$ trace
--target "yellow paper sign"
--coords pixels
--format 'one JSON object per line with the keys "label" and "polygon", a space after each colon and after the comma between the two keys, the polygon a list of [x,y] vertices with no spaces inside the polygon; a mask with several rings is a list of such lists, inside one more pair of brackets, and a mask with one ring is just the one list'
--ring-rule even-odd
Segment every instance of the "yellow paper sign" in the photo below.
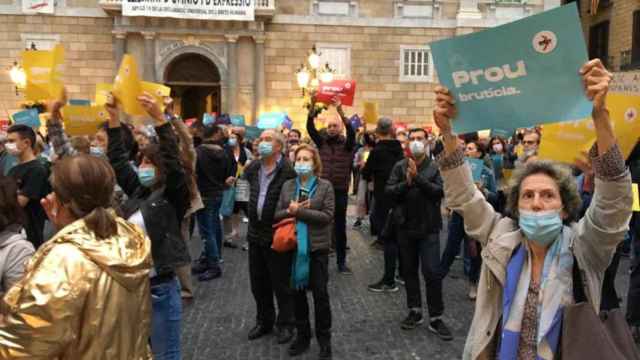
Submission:
{"label": "yellow paper sign", "polygon": [[[596,139],[592,118],[570,122],[566,122],[550,124],[545,124],[538,153],[540,158],[553,160],[568,163],[573,163],[575,159],[579,157],[582,151],[588,151]],[[613,93],[608,95],[607,104],[610,114],[610,119],[621,150],[625,159],[629,155],[637,141],[640,134],[640,96]]]}
{"label": "yellow paper sign", "polygon": [[103,106],[107,103],[107,99],[109,95],[113,90],[113,85],[111,84],[103,83],[100,83],[96,84],[95,96],[95,100],[94,102],[96,106]]}
{"label": "yellow paper sign", "polygon": [[633,202],[632,211],[636,212],[640,212],[640,197],[638,184],[633,183],[635,184],[632,184]]}
{"label": "yellow paper sign", "polygon": [[171,89],[168,87],[161,84],[154,83],[150,82],[142,82],[141,85],[142,91],[151,94],[162,109],[164,110],[164,98],[170,96]]}
{"label": "yellow paper sign", "polygon": [[108,119],[108,114],[104,107],[93,105],[89,106],[73,105],[68,105],[63,108],[63,122],[66,133],[72,136],[92,135],[96,133],[100,125]]}
{"label": "yellow paper sign", "polygon": [[61,95],[63,86],[62,81],[62,68],[64,60],[64,48],[60,45],[56,45],[52,51],[38,51],[30,50],[21,52],[22,65],[25,71],[26,79],[25,98],[30,101],[37,101],[53,99],[58,99]]}
{"label": "yellow paper sign", "polygon": [[135,60],[130,54],[125,54],[122,60],[121,64],[114,82],[113,92],[123,106],[123,111],[132,116],[146,115],[145,111],[139,103],[137,98],[141,93],[142,88],[138,73],[138,68]]}
{"label": "yellow paper sign", "polygon": [[363,118],[365,122],[365,123],[372,124],[377,124],[378,118],[379,118],[378,113],[378,108],[377,103],[368,102],[364,102],[364,111]]}

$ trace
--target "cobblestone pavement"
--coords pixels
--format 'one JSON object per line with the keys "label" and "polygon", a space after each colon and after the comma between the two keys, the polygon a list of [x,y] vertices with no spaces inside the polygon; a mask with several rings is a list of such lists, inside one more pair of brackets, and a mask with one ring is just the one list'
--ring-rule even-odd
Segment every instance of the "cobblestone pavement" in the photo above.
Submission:
{"label": "cobblestone pavement", "polygon": [[[447,359],[460,359],[466,335],[473,313],[473,304],[466,296],[468,288],[462,273],[462,261],[455,261],[450,276],[444,280],[445,314],[443,318],[454,334],[454,341],[444,343],[427,330],[427,322],[416,330],[408,331],[400,329],[399,323],[407,315],[404,287],[394,294],[377,294],[369,292],[365,286],[378,280],[382,274],[383,263],[382,252],[369,246],[371,239],[366,233],[351,229],[352,219],[348,223],[348,244],[351,248],[348,254],[348,262],[354,272],[352,276],[339,275],[336,270],[335,257],[330,258],[330,277],[329,290],[333,315],[332,343],[335,360],[380,359],[408,360]],[[247,341],[247,333],[255,324],[255,305],[250,289],[248,273],[247,252],[237,249],[224,248],[223,278],[208,282],[195,284],[195,302],[184,309],[182,338],[183,360],[245,360],[288,359],[287,345],[278,345],[272,334],[251,342]],[[618,290],[626,289],[628,261],[623,258],[618,277]],[[303,360],[316,359],[318,350],[317,343],[313,339],[310,351],[297,358]],[[191,252],[195,255],[200,251],[200,240],[194,236]],[[444,231],[441,237],[444,248]],[[421,284],[424,297],[424,283]]]}

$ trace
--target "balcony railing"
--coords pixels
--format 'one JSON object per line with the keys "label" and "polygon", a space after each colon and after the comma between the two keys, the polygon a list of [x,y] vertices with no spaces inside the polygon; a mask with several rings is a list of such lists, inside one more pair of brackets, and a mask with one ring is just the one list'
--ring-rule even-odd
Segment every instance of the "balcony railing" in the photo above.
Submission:
{"label": "balcony railing", "polygon": [[[274,16],[276,8],[275,4],[276,0],[255,0],[255,12],[256,16]],[[122,5],[122,0],[99,0],[99,4],[103,10],[108,11],[113,11],[117,12],[121,11]]]}

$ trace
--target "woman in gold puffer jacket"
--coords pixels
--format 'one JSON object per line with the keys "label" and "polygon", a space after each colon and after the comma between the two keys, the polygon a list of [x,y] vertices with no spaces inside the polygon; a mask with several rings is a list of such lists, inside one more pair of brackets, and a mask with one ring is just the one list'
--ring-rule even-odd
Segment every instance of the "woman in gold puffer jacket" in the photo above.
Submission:
{"label": "woman in gold puffer jacket", "polygon": [[151,308],[149,284],[149,272],[151,267],[150,242],[140,229],[115,216],[113,210],[109,209],[115,183],[115,175],[109,164],[104,160],[86,155],[67,157],[55,164],[51,180],[53,191],[42,203],[53,224],[61,231],[37,251],[27,266],[24,278],[8,291],[4,299],[2,315],[0,319],[0,359],[61,360],[138,360],[151,358],[148,345]]}

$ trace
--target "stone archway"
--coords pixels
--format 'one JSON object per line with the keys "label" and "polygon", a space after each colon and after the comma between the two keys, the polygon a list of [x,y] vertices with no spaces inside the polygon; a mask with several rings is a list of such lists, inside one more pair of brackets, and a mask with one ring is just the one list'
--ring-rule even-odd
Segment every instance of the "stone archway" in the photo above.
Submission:
{"label": "stone archway", "polygon": [[[223,113],[227,113],[228,73],[228,68],[226,51],[226,47],[224,43],[203,43],[172,40],[166,41],[167,40],[158,42],[158,51],[156,59],[156,73],[162,82],[178,90],[176,85],[167,84],[169,71],[173,66],[174,62],[178,61],[183,62],[186,58],[199,59],[197,62],[202,64],[202,59],[208,60],[208,66],[202,67],[202,71],[210,72],[214,69],[218,76],[218,85],[214,85],[218,90],[217,111]],[[204,86],[205,84],[199,84]]]}
{"label": "stone archway", "polygon": [[206,57],[197,53],[183,53],[176,57],[166,65],[163,75],[164,83],[172,88],[171,95],[174,99],[176,105],[176,109],[184,119],[193,118],[202,119],[202,113],[219,113],[223,112],[222,105],[222,88],[221,75],[216,64],[211,61]]}

